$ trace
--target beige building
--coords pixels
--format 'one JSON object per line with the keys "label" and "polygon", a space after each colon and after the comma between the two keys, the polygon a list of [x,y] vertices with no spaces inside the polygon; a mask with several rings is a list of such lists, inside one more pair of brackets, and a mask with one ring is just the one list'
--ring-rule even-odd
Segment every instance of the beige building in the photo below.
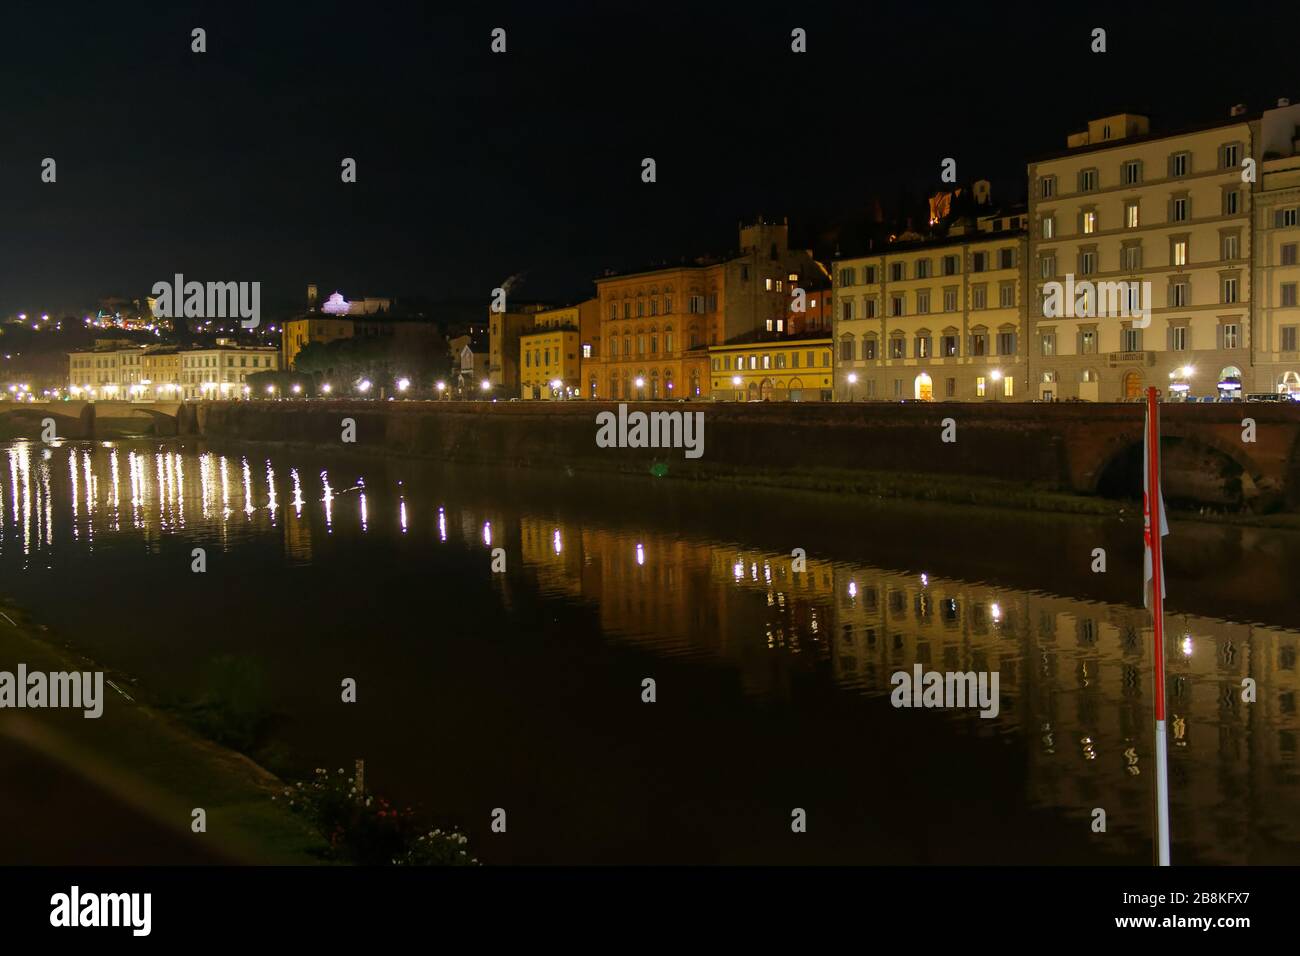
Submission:
{"label": "beige building", "polygon": [[278,369],[279,349],[272,347],[255,347],[219,343],[213,348],[186,350],[180,353],[181,395],[185,400],[241,398],[248,394],[246,382],[250,374]]}
{"label": "beige building", "polygon": [[835,400],[1014,400],[1026,397],[1026,359],[1022,333],[1027,254],[1026,217],[1022,210],[993,211],[968,223],[955,225],[944,239],[892,245],[879,253],[836,260],[834,275]]}
{"label": "beige building", "polygon": [[1300,398],[1300,309],[1297,298],[1300,287],[1300,122],[1300,107],[1289,107],[1280,103],[1278,109],[1266,111],[1259,121],[1259,146],[1258,189],[1254,196],[1255,239],[1252,245],[1254,270],[1252,361],[1254,368],[1254,392],[1284,391]]}
{"label": "beige building", "polygon": [[[1231,117],[1208,127],[1168,134],[1152,134],[1146,117],[1122,113],[1090,122],[1086,131],[1069,136],[1066,152],[1029,163],[1032,272],[1036,287],[1029,303],[1032,332],[1029,353],[1035,396],[1110,401],[1139,398],[1147,385],[1191,396],[1239,395],[1251,391],[1251,355],[1256,349],[1251,319],[1256,296],[1252,279],[1252,206],[1255,186],[1247,179],[1249,162],[1257,158],[1260,124],[1235,107]],[[1079,292],[1058,298],[1064,309],[1043,308],[1053,294],[1053,283]]]}
{"label": "beige building", "polygon": [[487,379],[493,389],[502,389],[509,398],[519,395],[522,389],[521,338],[533,331],[537,313],[544,311],[546,306],[535,303],[514,304],[507,301],[505,312],[496,312],[489,309],[488,323],[489,341],[489,365]]}

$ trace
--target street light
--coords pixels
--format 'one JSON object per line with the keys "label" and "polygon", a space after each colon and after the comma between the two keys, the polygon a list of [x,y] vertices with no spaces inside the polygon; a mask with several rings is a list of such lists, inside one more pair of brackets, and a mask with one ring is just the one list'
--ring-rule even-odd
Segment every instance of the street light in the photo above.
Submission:
{"label": "street light", "polygon": [[298,383],[294,383],[291,388],[293,394],[297,395],[301,394],[302,390],[302,386]]}
{"label": "street light", "polygon": [[409,388],[410,380],[404,377],[397,381],[397,387],[401,392],[405,392]]}
{"label": "street light", "polygon": [[435,387],[440,397],[446,388],[446,383],[443,381],[438,381],[435,383]]}
{"label": "street light", "polygon": [[740,390],[742,385],[742,378],[738,375],[732,376],[732,383],[737,392],[736,400],[740,401],[742,397]]}
{"label": "street light", "polygon": [[358,384],[358,390],[363,393],[367,393],[370,389],[372,383],[367,379],[362,379]]}
{"label": "street light", "polygon": [[332,385],[327,382],[322,384],[321,389],[322,393],[329,394],[332,390]]}
{"label": "street light", "polygon": [[854,387],[858,380],[858,376],[854,373],[850,372],[847,377],[847,380],[850,387],[850,394],[849,399],[851,403],[854,399]]}
{"label": "street light", "polygon": [[487,379],[483,379],[480,383],[480,388],[483,392],[487,392],[491,387],[491,382]]}

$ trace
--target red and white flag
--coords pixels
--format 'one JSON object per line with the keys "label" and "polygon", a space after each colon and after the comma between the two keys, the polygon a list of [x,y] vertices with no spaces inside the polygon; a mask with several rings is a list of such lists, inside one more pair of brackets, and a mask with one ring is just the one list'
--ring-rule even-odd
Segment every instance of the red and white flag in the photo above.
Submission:
{"label": "red and white flag", "polygon": [[[1144,420],[1143,465],[1144,552],[1144,608],[1152,608],[1151,593],[1154,574],[1153,565],[1152,514],[1150,481],[1152,453],[1159,450],[1151,447],[1151,431],[1150,410],[1148,407]],[[1169,534],[1161,488],[1157,487],[1156,494],[1159,533],[1162,538]],[[1165,579],[1162,552],[1160,569],[1161,591],[1161,600],[1166,597]]]}

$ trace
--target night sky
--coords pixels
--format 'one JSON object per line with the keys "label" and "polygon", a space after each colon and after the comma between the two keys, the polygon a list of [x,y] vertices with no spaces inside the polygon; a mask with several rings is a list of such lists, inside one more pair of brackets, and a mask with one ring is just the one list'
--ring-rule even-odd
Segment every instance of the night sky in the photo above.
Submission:
{"label": "night sky", "polygon": [[[0,73],[0,312],[75,309],[106,295],[140,296],[178,270],[194,280],[261,280],[266,301],[299,296],[309,280],[350,295],[414,295],[484,302],[507,275],[527,273],[518,297],[560,300],[583,296],[599,272],[733,247],[738,218],[789,216],[796,241],[833,241],[836,225],[864,217],[876,197],[891,212],[904,194],[918,200],[936,188],[941,157],[957,157],[959,179],[991,178],[996,199],[1023,198],[1025,160],[1057,148],[1090,117],[1126,109],[1149,114],[1159,130],[1218,119],[1237,101],[1256,110],[1300,93],[1295,5],[1233,5],[1223,12],[1160,5],[1174,17],[1082,5],[939,4],[494,3],[446,6],[373,3],[272,5],[255,11],[216,3],[132,10],[121,4],[26,4],[0,8],[4,53]],[[508,54],[492,55],[489,32],[498,25],[508,30]],[[1107,28],[1109,53],[1089,53],[1090,30]],[[640,160],[650,155],[658,162],[658,183],[640,182]],[[809,53],[790,53],[790,30],[808,30]],[[358,161],[358,184],[340,183],[340,160]],[[207,29],[207,54],[189,51],[194,26]],[[57,159],[58,183],[40,183],[40,162]]]}

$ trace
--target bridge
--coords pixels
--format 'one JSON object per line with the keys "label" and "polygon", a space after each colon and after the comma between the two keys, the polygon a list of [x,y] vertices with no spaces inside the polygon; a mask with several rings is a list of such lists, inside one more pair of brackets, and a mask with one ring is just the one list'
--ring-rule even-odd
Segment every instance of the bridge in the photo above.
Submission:
{"label": "bridge", "polygon": [[0,402],[0,431],[9,436],[41,440],[46,419],[53,419],[56,437],[72,439],[91,439],[111,434],[142,432],[158,435],[177,435],[183,403],[178,401],[162,402],[92,401],[71,400],[47,402]]}

